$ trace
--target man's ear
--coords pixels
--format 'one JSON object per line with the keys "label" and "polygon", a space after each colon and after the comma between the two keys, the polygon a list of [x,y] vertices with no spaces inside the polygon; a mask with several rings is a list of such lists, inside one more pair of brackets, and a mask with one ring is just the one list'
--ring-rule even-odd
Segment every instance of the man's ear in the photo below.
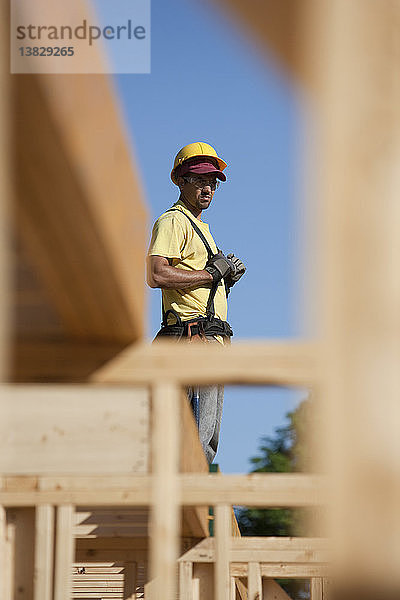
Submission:
{"label": "man's ear", "polygon": [[180,176],[176,178],[177,184],[180,189],[185,185],[185,181],[183,177]]}

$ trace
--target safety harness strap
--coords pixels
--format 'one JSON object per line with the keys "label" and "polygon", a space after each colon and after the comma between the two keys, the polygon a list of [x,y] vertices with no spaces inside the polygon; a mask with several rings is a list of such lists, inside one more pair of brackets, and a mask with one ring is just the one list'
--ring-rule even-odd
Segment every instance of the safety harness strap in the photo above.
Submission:
{"label": "safety harness strap", "polygon": [[[185,212],[180,210],[176,208],[171,208],[165,212],[171,212],[175,211],[185,215],[190,222],[193,228],[198,235],[202,241],[207,251],[208,256],[208,260],[216,254],[212,250],[210,245],[206,238],[200,229],[196,224]],[[215,312],[214,301],[216,293],[218,286],[218,282],[215,282],[211,287],[207,303],[206,312],[207,318],[211,321],[215,316]],[[167,321],[163,306],[163,325],[167,325]]]}

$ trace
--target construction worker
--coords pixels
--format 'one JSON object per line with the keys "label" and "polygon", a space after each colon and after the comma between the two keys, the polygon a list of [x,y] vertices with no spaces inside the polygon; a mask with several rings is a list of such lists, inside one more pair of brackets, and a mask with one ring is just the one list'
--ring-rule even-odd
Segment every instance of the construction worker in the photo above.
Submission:
{"label": "construction worker", "polygon": [[[179,200],[158,218],[154,226],[148,254],[148,284],[153,288],[162,288],[162,326],[155,339],[166,336],[180,339],[197,340],[228,344],[233,333],[227,321],[227,296],[231,288],[242,276],[246,270],[244,264],[232,254],[225,255],[218,249],[206,223],[202,221],[202,212],[209,207],[219,183],[227,180],[223,171],[227,165],[217,154],[213,147],[203,142],[194,142],[182,148],[176,156],[171,174],[172,181],[180,190]],[[223,386],[209,386],[190,389],[188,393],[191,400],[199,431],[199,436],[208,462],[212,463],[217,450],[223,403]]]}

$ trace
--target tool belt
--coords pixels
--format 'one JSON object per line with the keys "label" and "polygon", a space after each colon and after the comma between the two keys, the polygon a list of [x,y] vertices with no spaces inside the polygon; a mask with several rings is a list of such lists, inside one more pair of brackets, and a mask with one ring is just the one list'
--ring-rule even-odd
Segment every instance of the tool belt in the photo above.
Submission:
{"label": "tool belt", "polygon": [[[178,339],[185,338],[189,339],[198,336],[201,338],[216,336],[221,336],[229,340],[233,333],[230,324],[215,317],[212,318],[200,316],[190,320],[182,321],[180,317],[174,310],[170,309],[165,314],[162,326],[155,338],[156,340],[162,337],[173,337]],[[167,325],[168,314],[173,314],[176,320],[175,324]]]}

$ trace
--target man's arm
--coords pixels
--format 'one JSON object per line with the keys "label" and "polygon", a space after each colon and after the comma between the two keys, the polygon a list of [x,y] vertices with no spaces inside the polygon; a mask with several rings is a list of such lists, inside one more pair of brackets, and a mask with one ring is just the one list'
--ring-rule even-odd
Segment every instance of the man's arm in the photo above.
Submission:
{"label": "man's arm", "polygon": [[151,288],[174,289],[183,289],[192,288],[212,283],[213,279],[212,275],[206,270],[190,271],[179,269],[170,265],[167,258],[153,255],[148,257],[147,270],[147,283]]}

